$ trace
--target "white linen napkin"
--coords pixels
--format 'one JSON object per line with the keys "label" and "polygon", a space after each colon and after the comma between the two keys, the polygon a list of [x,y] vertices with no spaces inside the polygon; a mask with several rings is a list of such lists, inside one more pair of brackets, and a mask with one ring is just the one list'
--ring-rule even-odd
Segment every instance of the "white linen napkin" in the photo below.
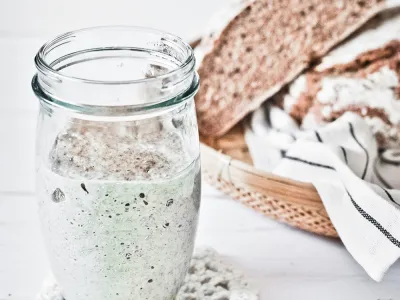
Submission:
{"label": "white linen napkin", "polygon": [[394,188],[400,188],[400,151],[388,150],[380,154],[375,139],[364,120],[356,114],[347,113],[336,121],[316,131],[301,132],[295,122],[284,112],[276,107],[262,107],[252,115],[245,137],[256,168],[304,182],[311,182],[316,188],[323,202],[331,220],[344,244],[354,258],[374,280],[380,281],[388,269],[400,256],[400,191]]}

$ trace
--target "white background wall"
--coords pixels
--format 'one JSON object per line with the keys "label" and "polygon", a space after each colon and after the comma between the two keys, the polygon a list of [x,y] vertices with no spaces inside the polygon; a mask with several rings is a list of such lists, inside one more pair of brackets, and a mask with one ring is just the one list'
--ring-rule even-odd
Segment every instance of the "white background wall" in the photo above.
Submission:
{"label": "white background wall", "polygon": [[61,0],[0,0],[0,37],[8,36],[31,37],[48,37],[69,30],[92,26],[116,24],[121,25],[135,25],[156,27],[176,34],[184,38],[189,38],[199,33],[210,14],[231,0]]}

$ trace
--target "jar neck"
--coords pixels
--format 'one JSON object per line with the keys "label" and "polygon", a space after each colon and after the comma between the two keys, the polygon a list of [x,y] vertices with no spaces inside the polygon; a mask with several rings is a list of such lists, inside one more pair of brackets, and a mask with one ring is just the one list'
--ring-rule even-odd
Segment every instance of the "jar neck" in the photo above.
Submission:
{"label": "jar neck", "polygon": [[149,113],[150,111],[168,109],[194,96],[199,84],[198,76],[195,70],[195,59],[191,47],[177,37],[166,33],[149,29],[134,27],[99,27],[67,33],[54,39],[43,46],[35,57],[35,61],[38,72],[33,78],[32,86],[43,107],[50,109],[58,108],[81,114],[100,116],[122,116]]}

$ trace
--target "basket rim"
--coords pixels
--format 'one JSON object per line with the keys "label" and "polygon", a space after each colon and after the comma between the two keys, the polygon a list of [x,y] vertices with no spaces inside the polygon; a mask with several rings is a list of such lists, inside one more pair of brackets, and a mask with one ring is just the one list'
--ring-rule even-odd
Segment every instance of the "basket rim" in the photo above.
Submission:
{"label": "basket rim", "polygon": [[290,202],[292,202],[312,208],[321,207],[322,202],[316,189],[312,183],[302,182],[257,169],[257,168],[239,160],[233,158],[201,142],[201,152],[203,165],[207,172],[215,175],[216,179],[221,178],[229,182],[236,186],[244,185],[249,186],[255,191],[262,193],[267,192],[269,196]]}

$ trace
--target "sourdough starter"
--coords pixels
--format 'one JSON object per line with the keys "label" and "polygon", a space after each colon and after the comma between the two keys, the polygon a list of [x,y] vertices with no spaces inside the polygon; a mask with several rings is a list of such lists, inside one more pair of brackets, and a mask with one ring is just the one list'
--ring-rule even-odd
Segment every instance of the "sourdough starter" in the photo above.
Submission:
{"label": "sourdough starter", "polygon": [[177,133],[161,131],[139,137],[127,126],[114,126],[93,127],[80,125],[70,127],[57,136],[47,162],[40,163],[38,175],[39,211],[55,276],[66,300],[106,300],[173,299],[186,274],[192,253],[200,200],[200,172],[199,159],[190,159],[190,155],[184,151],[183,141]]}

